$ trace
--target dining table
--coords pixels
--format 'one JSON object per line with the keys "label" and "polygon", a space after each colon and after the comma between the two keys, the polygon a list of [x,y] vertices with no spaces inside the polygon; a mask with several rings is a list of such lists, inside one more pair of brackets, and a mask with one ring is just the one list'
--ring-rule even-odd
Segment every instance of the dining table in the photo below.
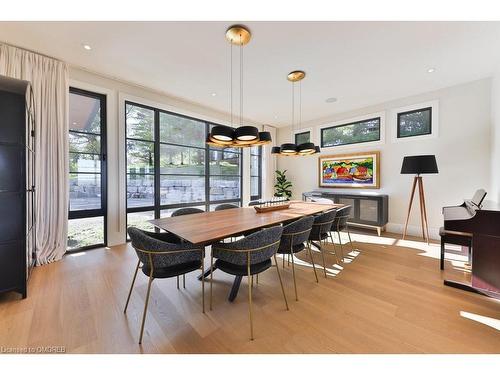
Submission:
{"label": "dining table", "polygon": [[[229,238],[234,238],[259,229],[287,223],[305,216],[316,215],[326,211],[340,209],[346,205],[331,203],[331,204],[297,201],[290,201],[288,208],[279,209],[262,212],[257,212],[256,206],[236,208],[171,217],[161,218],[147,221],[159,229],[172,233],[183,240],[199,246],[208,246]],[[236,298],[241,281],[241,277],[237,276],[234,281],[228,299],[232,302]],[[200,275],[199,279],[206,277],[216,269],[208,269],[204,275]],[[316,247],[321,246],[316,243]]]}

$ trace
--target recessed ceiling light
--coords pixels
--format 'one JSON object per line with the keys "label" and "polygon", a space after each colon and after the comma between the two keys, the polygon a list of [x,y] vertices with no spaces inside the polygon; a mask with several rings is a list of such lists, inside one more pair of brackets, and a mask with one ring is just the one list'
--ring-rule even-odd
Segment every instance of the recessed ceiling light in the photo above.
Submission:
{"label": "recessed ceiling light", "polygon": [[331,98],[328,98],[324,101],[327,103],[333,103],[337,101],[337,98],[333,97],[329,97]]}
{"label": "recessed ceiling light", "polygon": [[72,125],[77,125],[77,123],[75,122],[73,122]]}
{"label": "recessed ceiling light", "polygon": [[273,117],[276,119],[278,119],[278,116],[276,115]]}
{"label": "recessed ceiling light", "polygon": [[435,72],[435,68],[430,68],[426,71],[429,73],[431,73]]}
{"label": "recessed ceiling light", "polygon": [[212,98],[213,97],[217,96],[217,93],[213,92],[211,94]]}
{"label": "recessed ceiling light", "polygon": [[92,48],[90,45],[86,44],[82,44],[82,47],[86,50],[91,50]]}

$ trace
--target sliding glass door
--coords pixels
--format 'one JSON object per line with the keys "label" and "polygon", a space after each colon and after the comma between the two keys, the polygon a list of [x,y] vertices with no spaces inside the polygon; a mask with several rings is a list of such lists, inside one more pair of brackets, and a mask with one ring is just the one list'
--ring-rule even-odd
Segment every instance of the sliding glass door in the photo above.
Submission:
{"label": "sliding glass door", "polygon": [[79,250],[106,245],[106,115],[106,96],[74,88],[70,88],[69,101],[69,199],[68,250]]}
{"label": "sliding glass door", "polygon": [[242,168],[242,154],[240,149],[223,149],[209,148],[205,142],[209,128],[214,125],[202,120],[192,118],[131,102],[125,102],[127,179],[127,224],[148,230],[154,230],[146,221],[155,218],[170,216],[172,212],[181,207],[196,207],[205,210],[212,210],[220,203],[233,203],[241,206]]}

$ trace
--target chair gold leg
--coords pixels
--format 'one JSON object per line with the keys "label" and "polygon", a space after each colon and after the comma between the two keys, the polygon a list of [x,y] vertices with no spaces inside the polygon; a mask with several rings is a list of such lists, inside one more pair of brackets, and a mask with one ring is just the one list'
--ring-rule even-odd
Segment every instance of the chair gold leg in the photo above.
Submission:
{"label": "chair gold leg", "polygon": [[352,241],[350,234],[350,231],[347,229],[348,236],[350,244],[351,250],[352,251],[354,251],[354,249]]}
{"label": "chair gold leg", "polygon": [[152,273],[152,269],[151,271],[149,280],[147,292],[144,309],[142,321],[140,334],[139,343],[140,344],[142,343],[143,333],[145,322],[147,311],[150,293],[152,281],[153,281]]}
{"label": "chair gold leg", "polygon": [[251,283],[250,262],[250,252],[248,252],[247,261],[247,267],[248,287],[248,300],[249,308],[250,328],[250,339],[252,340],[254,339],[253,330],[253,324],[252,303],[252,287]]}
{"label": "chair gold leg", "polygon": [[341,251],[340,253],[341,257],[341,261],[343,264],[344,257],[343,246],[340,233],[338,230],[337,233],[339,238],[339,242]]}
{"label": "chair gold leg", "polygon": [[324,244],[322,247],[321,241],[320,239],[321,252],[320,250],[322,257],[324,273],[324,277],[327,278],[326,267],[326,265],[324,253]]}
{"label": "chair gold leg", "polygon": [[294,288],[296,301],[298,301],[298,297],[296,281],[295,271],[294,262],[294,255],[292,252],[291,256],[292,270],[293,279],[294,283]]}
{"label": "chair gold leg", "polygon": [[185,274],[183,274],[183,288],[185,289],[186,288],[185,281]]}
{"label": "chair gold leg", "polygon": [[210,305],[209,307],[211,311],[212,309],[213,289],[213,270],[214,272],[213,265],[213,254],[211,250],[211,265],[210,282]]}
{"label": "chair gold leg", "polygon": [[310,243],[308,240],[307,245],[307,250],[311,259],[311,261],[317,284],[319,282],[317,274],[313,257],[312,252],[310,245]]}
{"label": "chair gold leg", "polygon": [[177,289],[179,289],[179,276],[176,277],[177,281]]}
{"label": "chair gold leg", "polygon": [[329,234],[329,236],[331,240],[334,251],[334,253],[337,263],[340,263],[340,260],[339,260],[335,244],[334,240],[333,235],[330,231]]}
{"label": "chair gold leg", "polygon": [[133,278],[130,289],[128,295],[126,303],[124,310],[124,313],[126,313],[129,302],[131,295],[138,271],[140,264],[140,260],[138,260],[138,261]]}
{"label": "chair gold leg", "polygon": [[202,312],[205,313],[205,279],[204,275],[205,271],[204,263],[204,259],[202,259],[201,262],[201,271],[203,276],[201,281],[202,283]]}
{"label": "chair gold leg", "polygon": [[259,274],[257,274],[256,277],[256,283],[258,286],[259,282]]}
{"label": "chair gold leg", "polygon": [[[287,300],[283,284],[280,272],[278,267],[276,267],[277,273],[278,273],[278,277],[280,282],[280,284],[286,307],[287,312],[289,309]],[[276,255],[274,255],[275,263],[276,261]]]}
{"label": "chair gold leg", "polygon": [[282,262],[283,260],[282,266],[284,270],[285,267],[285,254],[282,254]]}

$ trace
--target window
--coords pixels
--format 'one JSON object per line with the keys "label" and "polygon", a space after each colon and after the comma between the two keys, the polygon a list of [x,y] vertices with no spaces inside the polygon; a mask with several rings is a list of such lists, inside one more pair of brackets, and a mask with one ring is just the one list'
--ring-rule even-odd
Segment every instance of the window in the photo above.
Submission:
{"label": "window", "polygon": [[154,229],[146,221],[155,218],[170,216],[172,212],[181,207],[195,207],[207,210],[213,205],[229,202],[241,204],[241,170],[242,156],[241,149],[223,149],[208,147],[205,142],[208,129],[214,125],[204,121],[129,102],[125,102],[127,181],[127,224],[150,230]]}
{"label": "window", "polygon": [[310,142],[310,131],[306,131],[306,132],[295,133],[295,144],[298,145],[305,143]]}
{"label": "window", "polygon": [[105,156],[106,138],[106,96],[74,88],[70,88],[69,101],[69,205],[68,240],[67,244],[68,250],[73,250],[92,247],[102,246],[106,245],[106,160]]}
{"label": "window", "polygon": [[250,150],[250,157],[251,161],[250,166],[250,182],[251,190],[250,194],[251,196],[250,200],[257,200],[262,198],[262,147],[253,146]]}
{"label": "window", "polygon": [[381,117],[377,117],[371,119],[363,120],[335,126],[321,129],[321,147],[331,147],[345,145],[376,141],[380,140]]}
{"label": "window", "polygon": [[432,107],[424,108],[403,112],[398,113],[397,118],[397,137],[400,138],[410,137],[423,135],[427,135],[432,133]]}

